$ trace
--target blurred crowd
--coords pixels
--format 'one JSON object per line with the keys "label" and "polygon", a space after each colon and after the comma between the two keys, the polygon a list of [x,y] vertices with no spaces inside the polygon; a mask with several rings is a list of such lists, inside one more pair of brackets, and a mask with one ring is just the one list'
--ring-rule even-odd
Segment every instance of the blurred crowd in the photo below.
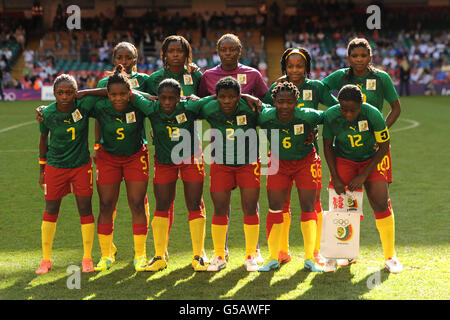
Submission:
{"label": "blurred crowd", "polygon": [[[355,36],[368,38],[373,50],[373,65],[388,72],[396,84],[406,78],[408,83],[438,84],[450,82],[449,53],[448,49],[449,35],[448,30],[443,31],[442,26],[448,19],[448,10],[416,7],[407,11],[393,8],[386,9],[380,4],[383,16],[381,29],[361,34],[354,30],[366,30],[367,13],[351,1],[341,2],[331,0],[317,1],[298,1],[295,15],[276,15],[278,8],[260,8],[253,14],[215,12],[193,13],[187,16],[158,9],[147,9],[140,18],[126,16],[124,8],[116,7],[114,17],[109,18],[102,13],[93,18],[82,18],[82,31],[72,31],[69,42],[63,42],[55,31],[64,30],[68,15],[62,5],[58,6],[51,29],[44,35],[43,39],[51,35],[54,46],[39,52],[25,49],[26,41],[26,27],[19,23],[11,23],[10,19],[1,21],[0,70],[4,86],[11,88],[38,89],[43,85],[51,84],[58,73],[67,72],[76,77],[81,88],[93,88],[104,75],[103,70],[112,68],[112,49],[119,41],[128,41],[135,44],[139,52],[138,71],[149,74],[163,66],[159,54],[163,39],[170,34],[181,34],[192,44],[193,60],[203,71],[221,63],[216,51],[216,41],[225,30],[238,34],[243,44],[241,63],[254,67],[268,80],[263,31],[268,24],[268,19],[282,29],[286,48],[304,46],[310,51],[313,59],[311,79],[321,79],[335,70],[346,66],[346,44]],[[11,78],[10,48],[4,43],[17,42],[23,52],[25,65],[20,79]],[[60,53],[64,50],[69,55],[90,66],[86,69],[66,70],[57,62],[64,59]],[[389,25],[389,32],[383,29],[383,25]],[[37,25],[34,20],[29,26]]]}

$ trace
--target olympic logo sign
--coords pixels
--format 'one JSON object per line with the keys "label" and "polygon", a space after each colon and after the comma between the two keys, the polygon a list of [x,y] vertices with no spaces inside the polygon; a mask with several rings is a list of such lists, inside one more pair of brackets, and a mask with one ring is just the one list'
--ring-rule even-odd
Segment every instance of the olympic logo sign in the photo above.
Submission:
{"label": "olympic logo sign", "polygon": [[348,223],[350,223],[348,219],[333,219],[333,224],[341,226],[346,226],[350,224]]}

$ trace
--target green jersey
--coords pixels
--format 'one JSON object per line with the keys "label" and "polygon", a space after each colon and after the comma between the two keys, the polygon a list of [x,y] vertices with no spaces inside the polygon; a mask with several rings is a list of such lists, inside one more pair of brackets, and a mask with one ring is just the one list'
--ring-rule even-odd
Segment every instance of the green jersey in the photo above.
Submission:
{"label": "green jersey", "polygon": [[[150,101],[144,98],[140,95],[135,95],[133,105],[144,113],[150,120],[153,131],[153,143],[155,146],[155,155],[158,163],[167,164],[174,164],[173,156],[179,160],[183,160],[189,158],[200,150],[200,141],[196,127],[195,121],[197,116],[190,108],[195,110],[213,99],[210,96],[197,101],[191,101],[181,100],[177,105],[174,111],[168,115],[162,110],[159,101],[155,102]],[[172,155],[174,148],[182,142],[185,148],[180,148],[180,153]],[[184,141],[184,139],[189,139],[189,141]]]}
{"label": "green jersey", "polygon": [[88,145],[89,119],[89,110],[83,107],[90,99],[87,97],[79,100],[77,98],[72,109],[69,113],[64,113],[58,110],[55,102],[51,104],[42,110],[42,116],[44,121],[39,124],[40,132],[46,134],[50,132],[50,136],[47,155],[47,164],[54,167],[61,168],[75,168],[83,166],[89,162],[90,156]]}
{"label": "green jersey", "polygon": [[94,103],[90,103],[89,107],[91,110],[91,116],[96,118],[99,122],[101,131],[102,133],[101,144],[104,150],[112,154],[119,156],[129,156],[134,154],[141,148],[144,143],[144,139],[142,137],[142,132],[144,124],[145,115],[139,110],[129,104],[125,110],[121,112],[116,111],[109,99],[103,98]]}
{"label": "green jersey", "polygon": [[147,81],[147,86],[149,89],[149,93],[156,96],[158,92],[158,88],[161,82],[166,79],[171,78],[176,80],[180,83],[182,90],[180,95],[186,97],[192,94],[197,95],[197,91],[200,80],[203,74],[199,71],[188,73],[187,68],[186,66],[182,72],[175,74],[163,68],[158,70],[151,74]]}
{"label": "green jersey", "polygon": [[[321,81],[305,78],[303,84],[297,87],[300,93],[300,96],[297,102],[298,103],[297,107],[300,108],[304,107],[318,110],[319,103],[321,103],[328,107],[330,107],[338,103],[337,99],[331,94]],[[263,103],[269,104],[273,106],[273,102],[272,94],[273,90],[277,83],[276,82],[271,85],[268,91],[263,100]]]}
{"label": "green jersey", "polygon": [[[149,75],[148,75],[144,73],[132,72],[129,78],[131,86],[132,89],[148,93],[150,92],[149,84],[147,80],[149,79]],[[109,76],[108,76],[98,81],[97,87],[99,88],[106,88]],[[144,144],[148,143],[146,136],[146,134],[145,125],[142,130],[142,139],[144,140]]]}
{"label": "green jersey", "polygon": [[324,112],[323,139],[334,140],[334,148],[336,156],[359,162],[367,160],[373,157],[376,152],[374,147],[376,142],[382,143],[389,140],[389,132],[387,128],[386,123],[380,111],[376,108],[364,102],[361,107],[361,111],[356,119],[350,122],[345,119],[341,113],[340,109],[340,105],[333,106]]}
{"label": "green jersey", "polygon": [[243,99],[239,100],[235,113],[231,115],[224,113],[221,108],[218,101],[214,99],[203,105],[191,106],[191,109],[197,114],[200,119],[205,119],[210,125],[212,130],[211,137],[212,156],[215,163],[231,166],[239,166],[256,162],[259,157],[259,144],[258,135],[256,129],[258,116]]}
{"label": "green jersey", "polygon": [[385,72],[381,70],[373,68],[362,77],[358,77],[354,75],[350,78],[349,73],[350,68],[344,68],[336,71],[325,77],[322,81],[331,91],[335,90],[339,91],[344,86],[348,84],[353,84],[358,86],[361,90],[363,94],[363,101],[374,106],[379,110],[382,111],[384,100],[391,103],[399,99],[399,97],[393,84],[391,77]]}
{"label": "green jersey", "polygon": [[[278,119],[276,109],[269,105],[263,104],[263,108],[258,120],[258,123],[262,129],[266,129],[267,137],[271,145],[271,153],[276,157],[283,160],[297,160],[306,157],[314,148],[313,144],[304,145],[304,143],[315,126],[323,122],[323,111],[307,108],[295,108],[293,118],[288,122],[283,122]],[[271,140],[275,138],[278,145],[278,148],[274,148],[274,141]]]}

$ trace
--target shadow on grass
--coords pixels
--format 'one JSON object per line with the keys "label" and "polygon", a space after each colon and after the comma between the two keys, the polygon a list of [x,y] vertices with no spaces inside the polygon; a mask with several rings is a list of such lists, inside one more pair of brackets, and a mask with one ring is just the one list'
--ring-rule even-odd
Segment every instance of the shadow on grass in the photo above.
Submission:
{"label": "shadow on grass", "polygon": [[347,300],[364,299],[361,297],[388,279],[390,273],[384,269],[376,270],[358,282],[352,282],[354,275],[350,271],[350,267],[342,267],[331,273],[319,273],[311,280],[311,288],[294,299],[315,300],[319,299],[324,300]]}

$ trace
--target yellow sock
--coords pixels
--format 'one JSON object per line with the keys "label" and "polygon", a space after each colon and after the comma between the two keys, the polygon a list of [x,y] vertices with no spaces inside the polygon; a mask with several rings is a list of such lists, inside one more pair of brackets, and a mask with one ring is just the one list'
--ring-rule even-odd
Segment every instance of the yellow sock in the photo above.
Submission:
{"label": "yellow sock", "polygon": [[395,256],[395,222],[393,214],[390,214],[389,216],[380,219],[376,219],[376,225],[379,232],[382,245],[385,258],[385,260]]}
{"label": "yellow sock", "polygon": [[244,216],[244,229],[246,248],[246,257],[250,255],[255,255],[257,247],[259,236],[259,218],[258,214],[256,214],[252,216]]}
{"label": "yellow sock", "polygon": [[90,260],[91,256],[94,239],[95,229],[95,223],[93,222],[91,223],[83,223],[81,224],[81,228],[83,243],[83,259],[89,258]]}
{"label": "yellow sock", "polygon": [[289,233],[291,222],[291,216],[290,212],[283,212],[283,220],[280,237],[280,245],[279,250],[284,252],[287,253],[289,252]]}
{"label": "yellow sock", "polygon": [[193,254],[194,258],[196,256],[200,256],[202,255],[202,251],[204,247],[205,232],[206,220],[203,216],[202,218],[198,218],[190,220],[189,219],[189,224],[192,244]]}
{"label": "yellow sock", "polygon": [[144,235],[133,235],[134,242],[135,258],[142,256],[146,256],[146,242],[147,236],[146,234]]}
{"label": "yellow sock", "polygon": [[317,224],[315,220],[309,220],[305,221],[301,221],[301,229],[303,237],[304,243],[305,260],[312,259],[313,259],[314,248],[316,237]]}
{"label": "yellow sock", "polygon": [[43,254],[43,259],[46,260],[51,260],[51,256],[52,246],[56,229],[56,222],[52,222],[43,220],[42,222],[41,229],[42,248]]}
{"label": "yellow sock", "polygon": [[273,259],[278,260],[278,253],[279,255],[281,241],[280,236],[283,228],[283,224],[273,224],[268,238],[268,246],[270,254],[270,259],[273,260]]}
{"label": "yellow sock", "polygon": [[157,216],[155,215],[153,219],[151,224],[153,232],[153,236],[155,249],[155,256],[163,257],[167,249],[168,233],[169,220],[168,217],[162,216]]}
{"label": "yellow sock", "polygon": [[98,234],[98,236],[102,257],[109,257],[111,256],[112,238],[112,234],[104,235],[106,234]]}
{"label": "yellow sock", "polygon": [[211,231],[213,242],[215,256],[225,258],[225,249],[226,239],[228,224],[228,216],[218,216],[214,215],[212,219]]}
{"label": "yellow sock", "polygon": [[314,252],[320,252],[321,234],[322,229],[323,213],[322,211],[318,212],[317,213],[317,225],[316,236]]}

